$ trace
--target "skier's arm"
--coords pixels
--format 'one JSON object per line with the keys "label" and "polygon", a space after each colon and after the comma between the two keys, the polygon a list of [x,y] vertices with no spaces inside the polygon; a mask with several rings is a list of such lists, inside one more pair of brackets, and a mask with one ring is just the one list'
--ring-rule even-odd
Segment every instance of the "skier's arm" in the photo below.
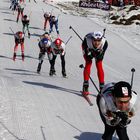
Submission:
{"label": "skier's arm", "polygon": [[82,43],[82,47],[83,55],[87,57],[88,57],[88,52],[89,54],[88,49],[86,39],[84,39],[84,41]]}
{"label": "skier's arm", "polygon": [[45,49],[42,44],[41,41],[39,41],[38,46],[39,46],[40,52],[44,53],[45,51]]}
{"label": "skier's arm", "polygon": [[103,60],[106,49],[107,51],[108,46],[108,42],[106,40],[103,47],[101,50],[97,50],[96,53],[96,60]]}
{"label": "skier's arm", "polygon": [[116,125],[120,122],[120,118],[114,114],[113,114],[111,110],[110,111],[103,97],[102,96],[99,102],[99,105],[102,116],[105,118],[107,124],[111,126],[115,126]]}
{"label": "skier's arm", "polygon": [[134,116],[135,114],[136,108],[137,94],[135,91],[132,91],[132,96],[130,100],[130,108],[128,114],[128,115],[130,118]]}
{"label": "skier's arm", "polygon": [[61,50],[60,49],[62,57],[64,54],[65,56],[66,51],[66,47],[64,43],[62,41]]}

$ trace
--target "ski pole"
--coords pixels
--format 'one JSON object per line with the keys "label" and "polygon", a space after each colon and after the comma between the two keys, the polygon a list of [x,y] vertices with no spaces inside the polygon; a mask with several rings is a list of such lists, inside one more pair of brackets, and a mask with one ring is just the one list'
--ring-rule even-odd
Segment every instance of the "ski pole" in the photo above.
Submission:
{"label": "ski pole", "polygon": [[131,90],[133,85],[133,80],[134,76],[135,68],[132,68],[131,70],[132,74],[131,81]]}
{"label": "ski pole", "polygon": [[[86,73],[89,77],[92,83],[99,94],[100,94],[100,92],[96,85],[89,74],[88,74],[87,70]],[[85,68],[83,64],[80,64],[79,67],[81,68]]]}
{"label": "ski pole", "polygon": [[71,25],[69,28],[70,29],[72,29],[75,33],[81,40],[82,42],[83,40],[80,36],[74,29]]}
{"label": "ski pole", "polygon": [[72,37],[71,35],[66,42],[65,44],[66,46]]}
{"label": "ski pole", "polygon": [[103,37],[105,37],[106,28],[104,28],[103,31]]}
{"label": "ski pole", "polygon": [[32,13],[32,10],[29,15],[29,20]]}
{"label": "ski pole", "polygon": [[11,27],[8,28],[12,31],[13,34],[15,34]]}
{"label": "ski pole", "polygon": [[41,132],[44,140],[46,140],[45,134],[43,130],[44,127],[43,126],[39,127],[41,128]]}

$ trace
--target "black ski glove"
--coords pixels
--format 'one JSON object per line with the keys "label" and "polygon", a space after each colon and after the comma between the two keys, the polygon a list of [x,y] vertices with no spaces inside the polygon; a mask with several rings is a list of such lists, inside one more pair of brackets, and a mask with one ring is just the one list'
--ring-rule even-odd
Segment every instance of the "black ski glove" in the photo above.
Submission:
{"label": "black ski glove", "polygon": [[121,118],[121,120],[119,124],[120,127],[125,127],[132,122],[131,121],[130,119],[129,119],[127,114],[125,113],[127,112],[118,111],[113,113],[116,114],[117,117]]}
{"label": "black ski glove", "polygon": [[92,52],[88,52],[87,56],[89,59],[93,59],[94,56],[93,56]]}
{"label": "black ski glove", "polygon": [[110,121],[110,124],[114,126],[115,124],[116,126],[116,122],[117,123],[119,118],[116,117]]}
{"label": "black ski glove", "polygon": [[87,56],[89,59],[93,59],[94,56],[95,58],[95,54],[92,49],[87,49]]}
{"label": "black ski glove", "polygon": [[113,113],[117,115],[115,116],[117,116],[123,120],[129,119],[128,118],[128,114],[127,116],[126,112],[118,111]]}
{"label": "black ski glove", "polygon": [[132,122],[130,121],[132,120],[128,119],[126,120],[121,120],[119,124],[119,126],[123,128],[124,127],[125,127]]}
{"label": "black ski glove", "polygon": [[105,52],[102,50],[97,50],[96,53],[96,60],[103,60],[104,54]]}

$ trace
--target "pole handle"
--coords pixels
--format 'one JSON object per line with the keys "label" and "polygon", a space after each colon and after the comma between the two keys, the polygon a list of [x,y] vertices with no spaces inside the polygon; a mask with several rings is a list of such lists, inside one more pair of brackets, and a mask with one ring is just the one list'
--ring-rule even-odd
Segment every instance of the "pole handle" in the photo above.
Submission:
{"label": "pole handle", "polygon": [[135,68],[132,68],[131,70],[132,74],[131,81],[131,88],[132,90],[134,76]]}
{"label": "pole handle", "polygon": [[103,37],[105,37],[106,28],[104,28],[103,31]]}

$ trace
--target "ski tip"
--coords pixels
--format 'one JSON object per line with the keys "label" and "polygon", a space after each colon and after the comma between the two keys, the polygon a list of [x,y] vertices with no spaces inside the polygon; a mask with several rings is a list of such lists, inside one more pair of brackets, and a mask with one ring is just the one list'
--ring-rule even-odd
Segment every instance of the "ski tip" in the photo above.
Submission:
{"label": "ski tip", "polygon": [[88,103],[90,106],[93,106],[93,104],[90,99],[88,95],[84,95],[83,92],[84,91],[79,91],[83,94],[80,96],[84,97],[84,98]]}

